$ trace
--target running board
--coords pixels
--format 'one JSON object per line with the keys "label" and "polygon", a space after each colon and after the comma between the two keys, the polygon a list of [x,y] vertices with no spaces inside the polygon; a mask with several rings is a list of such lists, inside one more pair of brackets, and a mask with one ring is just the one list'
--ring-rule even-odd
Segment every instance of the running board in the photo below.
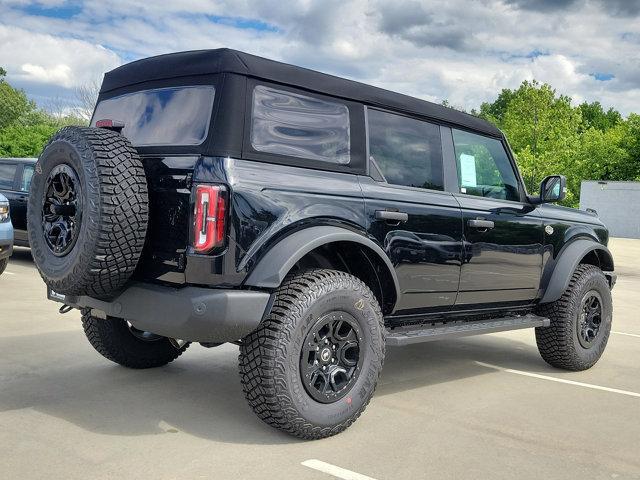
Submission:
{"label": "running board", "polygon": [[387,331],[385,343],[389,346],[399,346],[436,340],[447,339],[504,331],[528,328],[549,326],[550,320],[544,317],[530,314],[458,323],[423,326],[400,327]]}

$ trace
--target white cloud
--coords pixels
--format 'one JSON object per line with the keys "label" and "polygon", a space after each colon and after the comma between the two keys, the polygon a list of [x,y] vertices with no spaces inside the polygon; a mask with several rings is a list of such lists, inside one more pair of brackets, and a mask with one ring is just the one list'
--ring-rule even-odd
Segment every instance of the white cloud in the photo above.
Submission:
{"label": "white cloud", "polygon": [[72,86],[72,71],[69,65],[59,64],[48,68],[41,65],[35,65],[28,63],[26,63],[21,66],[22,71],[28,80],[39,82],[60,84],[66,87]]}
{"label": "white cloud", "polygon": [[[604,0],[579,0],[531,2],[526,0],[436,1],[400,0],[392,2],[373,0],[340,0],[284,2],[280,0],[187,0],[179,2],[150,2],[146,0],[85,0],[73,17],[65,18],[28,14],[18,8],[0,5],[0,62],[16,80],[68,89],[87,82],[122,61],[172,51],[226,46],[352,78],[433,101],[446,100],[469,109],[495,97],[502,88],[516,88],[523,79],[539,79],[578,100],[596,100],[625,112],[640,111],[640,23],[636,10],[627,7],[608,12]],[[612,74],[615,78],[605,81],[595,80],[594,73]],[[51,4],[62,0],[44,0]]]}
{"label": "white cloud", "polygon": [[47,34],[38,33],[22,28],[0,24],[0,63],[8,72],[8,79],[17,81],[22,84],[50,84],[70,89],[87,84],[102,76],[104,72],[119,65],[122,61],[115,53],[99,45],[86,41]]}

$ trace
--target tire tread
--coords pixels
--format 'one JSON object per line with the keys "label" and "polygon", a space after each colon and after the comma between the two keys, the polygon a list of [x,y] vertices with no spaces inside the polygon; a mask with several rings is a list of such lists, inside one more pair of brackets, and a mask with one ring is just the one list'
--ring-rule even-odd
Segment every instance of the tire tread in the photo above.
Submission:
{"label": "tire tread", "polygon": [[378,351],[379,375],[384,359],[384,327],[382,314],[378,303],[373,294],[361,280],[344,272],[325,269],[316,269],[288,276],[276,292],[276,299],[269,315],[256,330],[243,339],[239,359],[239,367],[243,390],[249,405],[260,419],[271,426],[303,439],[320,439],[337,434],[349,427],[364,411],[370,400],[376,385],[377,377],[369,396],[361,407],[346,420],[334,426],[318,426],[304,419],[295,407],[285,388],[279,388],[286,384],[286,370],[284,345],[290,341],[293,330],[295,319],[301,317],[305,309],[324,293],[336,287],[356,290],[374,306],[382,337],[381,345],[374,346],[374,351]]}

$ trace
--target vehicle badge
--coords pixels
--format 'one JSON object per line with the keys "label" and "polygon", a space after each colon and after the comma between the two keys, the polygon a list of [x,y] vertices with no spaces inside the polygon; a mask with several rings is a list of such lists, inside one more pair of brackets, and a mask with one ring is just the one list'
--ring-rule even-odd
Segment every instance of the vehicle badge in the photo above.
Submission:
{"label": "vehicle badge", "polygon": [[551,235],[554,233],[554,229],[551,225],[547,225],[546,227],[545,225],[545,230],[546,234]]}

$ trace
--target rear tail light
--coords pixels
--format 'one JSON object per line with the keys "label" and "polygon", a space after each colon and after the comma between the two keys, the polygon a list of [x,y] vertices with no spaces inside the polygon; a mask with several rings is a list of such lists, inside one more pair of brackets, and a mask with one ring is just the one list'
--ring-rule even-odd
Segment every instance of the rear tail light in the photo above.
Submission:
{"label": "rear tail light", "polygon": [[224,244],[225,237],[226,197],[226,190],[224,186],[214,185],[196,185],[195,196],[193,231],[193,247],[196,252],[201,253],[205,253]]}

